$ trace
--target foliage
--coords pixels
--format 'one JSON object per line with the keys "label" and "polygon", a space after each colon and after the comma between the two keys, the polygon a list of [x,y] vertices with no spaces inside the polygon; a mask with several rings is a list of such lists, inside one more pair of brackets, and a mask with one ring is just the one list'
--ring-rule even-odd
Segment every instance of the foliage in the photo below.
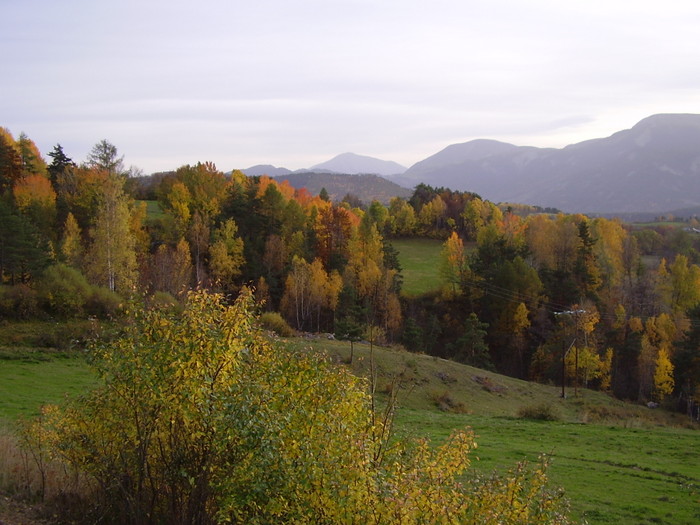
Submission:
{"label": "foliage", "polygon": [[87,258],[89,262],[85,270],[93,283],[107,287],[110,291],[128,293],[133,291],[136,283],[137,262],[136,257],[136,240],[130,228],[130,212],[128,199],[123,192],[123,181],[115,176],[107,178],[102,189],[100,210],[95,219],[94,227],[91,231],[92,242]]}
{"label": "foliage", "polygon": [[430,522],[491,523],[566,523],[559,498],[545,490],[546,477],[542,469],[522,471],[494,480],[470,482],[466,487],[456,481],[469,465],[469,452],[475,445],[471,432],[456,432],[436,449],[424,441],[391,441],[387,422],[372,412],[364,382],[313,354],[291,354],[270,345],[254,327],[252,294],[245,290],[233,306],[225,306],[219,296],[192,292],[182,316],[156,311],[139,312],[121,339],[94,347],[95,365],[104,385],[64,408],[45,409],[41,425],[28,426],[29,441],[95,479],[95,501],[103,517],[116,522],[216,523],[425,523]]}
{"label": "foliage", "polygon": [[123,298],[115,292],[107,288],[96,286],[92,286],[90,295],[87,299],[85,307],[87,312],[91,315],[101,318],[106,319],[114,317],[122,313],[123,307]]}
{"label": "foliage", "polygon": [[28,283],[39,275],[49,262],[49,247],[34,224],[27,218],[7,204],[4,199],[0,198],[0,251],[0,284],[7,281],[11,284],[20,283]]}
{"label": "foliage", "polygon": [[79,270],[62,264],[57,264],[48,268],[42,275],[41,296],[48,305],[51,312],[59,316],[68,317],[82,314],[92,291],[91,286]]}
{"label": "foliage", "polygon": [[213,242],[210,248],[210,269],[212,277],[217,283],[225,289],[229,289],[234,281],[241,273],[241,268],[244,262],[243,249],[244,251],[243,240],[237,235],[238,229],[236,223],[231,219],[227,219],[215,233]]}
{"label": "foliage", "polygon": [[342,284],[342,280],[336,271],[326,272],[320,259],[315,259],[312,263],[308,263],[302,258],[294,256],[292,263],[292,268],[287,277],[285,285],[285,291],[281,301],[281,307],[289,321],[293,323],[296,328],[302,330],[313,328],[320,332],[322,313],[336,310],[338,299]]}
{"label": "foliage", "polygon": [[295,331],[284,319],[278,312],[265,312],[260,315],[259,321],[262,328],[273,332],[281,337],[290,337],[295,335]]}
{"label": "foliage", "polygon": [[92,168],[103,171],[111,175],[121,174],[124,170],[123,161],[123,156],[118,155],[117,147],[105,139],[103,139],[95,144],[88,155],[87,164]]}
{"label": "foliage", "polygon": [[0,318],[10,319],[25,320],[38,317],[40,311],[39,306],[38,293],[32,288],[25,284],[20,283],[13,286],[0,285]]}
{"label": "foliage", "polygon": [[466,289],[468,281],[472,278],[469,266],[468,258],[462,241],[458,236],[456,232],[452,232],[451,236],[444,243],[440,261],[440,275],[447,287],[447,293],[448,297],[454,297]]}
{"label": "foliage", "polygon": [[102,318],[106,318],[116,315],[121,309],[122,298],[117,294],[106,288],[90,285],[80,271],[69,266],[60,263],[51,266],[44,272],[40,280],[40,287],[39,298],[46,306],[46,310],[52,314],[62,318],[76,317],[87,313]]}
{"label": "foliage", "polygon": [[62,240],[60,245],[61,259],[67,264],[74,267],[80,267],[83,253],[81,242],[81,232],[77,222],[73,214],[69,212],[66,218]]}
{"label": "foliage", "polygon": [[490,359],[488,346],[485,341],[488,325],[487,323],[482,323],[474,313],[471,313],[465,321],[462,335],[452,344],[448,346],[448,351],[452,359],[459,362],[486,369],[493,369]]}
{"label": "foliage", "polygon": [[673,366],[669,358],[668,353],[665,348],[661,348],[658,353],[654,375],[654,386],[655,394],[658,400],[662,400],[673,392],[674,385],[673,370]]}
{"label": "foliage", "polygon": [[189,245],[185,239],[181,238],[174,247],[162,244],[157,248],[150,261],[147,280],[150,289],[168,293],[176,297],[185,294],[190,287],[192,276],[192,266]]}

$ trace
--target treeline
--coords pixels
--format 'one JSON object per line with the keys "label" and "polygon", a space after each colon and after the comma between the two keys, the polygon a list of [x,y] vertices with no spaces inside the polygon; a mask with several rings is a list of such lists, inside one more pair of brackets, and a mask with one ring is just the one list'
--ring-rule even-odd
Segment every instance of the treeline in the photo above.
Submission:
{"label": "treeline", "polygon": [[[625,399],[692,402],[697,397],[700,378],[700,274],[697,239],[689,231],[631,230],[617,220],[551,213],[523,206],[497,206],[473,194],[419,184],[410,199],[394,198],[387,207],[378,202],[363,204],[350,195],[338,203],[265,177],[248,177],[237,171],[227,176],[210,163],[200,163],[150,177],[138,177],[126,170],[115,146],[101,140],[82,164],[72,161],[58,144],[48,155],[53,160],[47,164],[31,140],[22,134],[16,141],[5,129],[0,134],[0,237],[1,315],[20,317],[118,314],[123,299],[137,295],[154,304],[177,304],[191,288],[206,288],[234,296],[243,285],[252,284],[263,309],[281,314],[296,330],[330,332],[344,338],[400,343],[408,348],[543,382],[600,388]],[[401,269],[390,239],[398,237],[430,237],[444,240],[441,269],[443,290],[414,299],[401,296]]]}

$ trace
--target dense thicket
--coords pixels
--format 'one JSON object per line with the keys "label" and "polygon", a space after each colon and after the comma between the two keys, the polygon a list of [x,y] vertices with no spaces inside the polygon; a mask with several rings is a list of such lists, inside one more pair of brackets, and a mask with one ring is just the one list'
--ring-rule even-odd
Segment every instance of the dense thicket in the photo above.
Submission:
{"label": "dense thicket", "polygon": [[[237,171],[227,176],[210,163],[200,163],[150,177],[130,177],[116,148],[104,140],[97,144],[84,164],[75,164],[57,144],[48,166],[26,135],[16,140],[4,129],[0,134],[0,289],[0,309],[5,316],[115,315],[119,298],[140,294],[157,303],[181,301],[189,289],[203,288],[234,296],[244,284],[251,285],[266,310],[280,313],[297,330],[335,333],[343,337],[393,343],[524,378],[604,389],[622,398],[649,401],[674,400],[689,408],[699,396],[698,308],[700,304],[700,241],[692,229],[632,228],[616,220],[550,213],[523,205],[496,205],[473,194],[419,184],[409,200],[395,198],[386,206],[376,201],[363,206],[350,196],[338,203],[265,177],[248,177]],[[419,298],[401,295],[401,269],[390,239],[398,237],[429,237],[444,240],[441,268],[442,290]]]}

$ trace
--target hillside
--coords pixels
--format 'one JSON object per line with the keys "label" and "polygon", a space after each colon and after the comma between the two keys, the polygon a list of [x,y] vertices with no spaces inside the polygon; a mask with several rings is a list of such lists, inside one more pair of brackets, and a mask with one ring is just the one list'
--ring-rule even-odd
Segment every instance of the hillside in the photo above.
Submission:
{"label": "hillside", "polygon": [[304,173],[296,173],[275,177],[280,182],[287,180],[294,188],[306,188],[310,193],[316,195],[325,187],[331,200],[336,201],[341,200],[348,194],[354,195],[367,204],[375,199],[386,204],[394,197],[409,198],[413,191],[403,187],[397,184],[377,175],[360,175],[329,173],[320,173],[306,172]]}
{"label": "hillside", "polygon": [[[417,410],[435,410],[451,413],[503,417],[516,417],[522,408],[547,406],[558,419],[570,422],[591,422],[626,425],[686,425],[688,419],[680,414],[656,410],[614,399],[604,393],[580,388],[578,397],[574,397],[573,386],[566,386],[566,399],[561,398],[561,386],[544,385],[518,379],[444,359],[390,348],[374,346],[373,351],[377,376],[377,391],[383,395],[388,394],[394,384],[398,389],[398,405],[404,409]],[[350,354],[350,343],[343,341],[333,341],[320,338],[292,339],[288,344],[301,348],[311,348],[325,353],[338,362],[348,362]],[[351,368],[355,374],[370,378],[370,344],[355,343]]]}
{"label": "hillside", "polygon": [[648,117],[631,128],[614,134],[610,137],[586,141],[560,149],[525,147],[489,140],[478,140],[452,145],[409,168],[402,176],[413,181],[475,192],[494,202],[519,202],[561,209],[566,212],[600,213],[663,212],[700,205],[700,115],[686,114],[669,114]]}

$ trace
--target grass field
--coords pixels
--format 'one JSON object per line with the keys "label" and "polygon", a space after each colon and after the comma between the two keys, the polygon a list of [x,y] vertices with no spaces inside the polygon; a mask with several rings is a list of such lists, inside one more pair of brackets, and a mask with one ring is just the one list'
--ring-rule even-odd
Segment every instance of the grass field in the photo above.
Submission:
{"label": "grass field", "polygon": [[83,359],[81,350],[73,348],[77,341],[94,332],[96,326],[89,321],[74,321],[69,323],[45,322],[5,323],[0,324],[0,419],[13,420],[20,416],[29,417],[38,413],[40,406],[48,402],[58,403],[67,395],[74,395],[85,391],[95,384],[96,378]]}
{"label": "grass field", "polygon": [[[401,434],[429,438],[437,443],[445,439],[454,428],[473,427],[479,447],[475,452],[474,468],[481,472],[504,471],[522,460],[536,461],[541,454],[548,454],[551,461],[549,472],[552,485],[564,487],[575,517],[584,518],[591,524],[688,524],[700,522],[700,471],[698,464],[700,432],[679,415],[618,402],[601,393],[582,390],[579,398],[560,399],[558,387],[533,384],[444,360],[400,350],[373,347],[378,392],[385,394],[394,383],[400,385],[396,430]],[[0,418],[10,422],[21,415],[32,416],[44,402],[60,402],[68,395],[75,395],[95,384],[95,379],[78,353],[22,349],[14,352],[4,347],[0,361]],[[332,360],[347,361],[350,343],[317,339],[292,339],[285,344],[326,352]],[[356,344],[352,369],[359,375],[368,376],[371,368],[369,345]],[[518,417],[519,409],[530,406],[545,406],[558,417],[556,421],[535,421]]]}
{"label": "grass field", "polygon": [[700,475],[698,471],[697,454],[700,438],[697,430],[658,427],[652,428],[626,428],[620,426],[558,422],[533,421],[509,417],[446,414],[433,411],[403,410],[398,415],[398,428],[409,429],[412,434],[431,437],[437,440],[444,439],[451,428],[469,426],[475,431],[479,445],[474,455],[480,459],[473,465],[477,470],[502,472],[519,461],[537,462],[540,454],[546,453],[551,463],[548,472],[552,485],[563,487],[575,517],[593,524],[644,524],[648,523],[683,524],[699,523],[700,517]]}
{"label": "grass field", "polygon": [[392,239],[391,244],[399,253],[399,261],[402,268],[403,282],[402,293],[408,296],[416,296],[439,289],[441,285],[439,273],[440,255],[443,243],[437,239]]}
{"label": "grass field", "polygon": [[147,219],[158,219],[163,217],[164,213],[161,207],[159,202],[155,200],[146,200],[145,202],[147,206]]}
{"label": "grass field", "polygon": [[65,397],[85,392],[95,384],[96,378],[81,358],[67,356],[63,354],[54,355],[43,353],[38,355],[9,359],[0,359],[0,418],[12,420],[20,416],[30,417],[38,414],[40,406],[48,402],[61,402]]}

